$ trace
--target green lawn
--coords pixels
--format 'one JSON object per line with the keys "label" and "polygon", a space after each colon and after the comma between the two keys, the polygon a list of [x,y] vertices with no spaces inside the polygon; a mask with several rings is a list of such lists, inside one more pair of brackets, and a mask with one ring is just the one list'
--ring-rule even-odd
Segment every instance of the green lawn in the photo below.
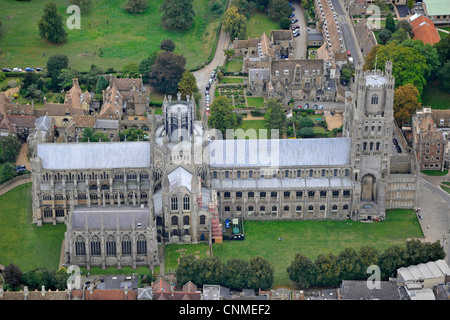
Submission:
{"label": "green lawn", "polygon": [[5,266],[11,263],[18,265],[23,272],[25,272],[39,267],[56,270],[59,265],[61,247],[66,229],[65,224],[59,224],[55,226],[51,224],[45,224],[41,227],[32,224],[31,191],[31,183],[17,187],[0,197],[0,264]]}
{"label": "green lawn", "polygon": [[243,82],[244,78],[232,77],[224,77],[218,82],[221,84],[243,84]]}
{"label": "green lawn", "polygon": [[424,87],[422,95],[422,101],[424,106],[430,106],[434,109],[450,109],[450,94],[443,91],[439,88],[437,83],[433,83],[425,86]]}
{"label": "green lawn", "polygon": [[448,174],[448,170],[441,171],[439,170],[422,170],[421,172],[429,176],[444,176]]}
{"label": "green lawn", "polygon": [[[321,221],[254,221],[248,220],[244,221],[245,241],[226,241],[221,244],[213,244],[214,256],[218,256],[224,261],[233,258],[237,258],[249,260],[253,257],[260,256],[268,260],[275,267],[274,282],[273,287],[289,287],[290,283],[286,269],[294,259],[296,253],[302,253],[314,261],[319,254],[333,253],[338,255],[345,247],[351,247],[357,250],[364,245],[375,247],[380,253],[394,244],[403,245],[408,238],[423,237],[419,223],[413,210],[389,210],[385,221],[372,223],[356,222],[350,220],[342,221],[333,221],[329,220]],[[279,237],[283,237],[283,241],[278,241]]]}
{"label": "green lawn", "polygon": [[442,189],[448,193],[450,193],[450,187],[441,186]]}
{"label": "green lawn", "polygon": [[264,98],[262,97],[247,97],[247,105],[250,107],[264,108]]}
{"label": "green lawn", "polygon": [[[260,134],[259,130],[266,130],[265,125],[265,120],[243,120],[241,125],[240,128],[241,128],[245,131],[244,132],[250,129],[254,129],[256,133],[256,137],[259,139],[260,138]],[[250,137],[253,138],[253,136]],[[261,138],[263,138],[262,135]]]}
{"label": "green lawn", "polygon": [[256,12],[251,12],[247,24],[247,32],[246,37],[253,38],[257,38],[261,37],[264,32],[266,33],[267,37],[270,37],[270,30],[281,30],[278,22],[272,20],[269,16],[264,13]]}
{"label": "green lawn", "polygon": [[[165,39],[172,39],[176,45],[175,53],[184,55],[187,59],[187,69],[191,69],[207,61],[214,45],[219,19],[210,18],[208,8],[209,0],[193,0],[193,6],[196,14],[193,27],[187,31],[174,32],[164,30],[160,23],[162,13],[158,11],[163,0],[148,1],[149,7],[144,13],[135,15],[129,14],[121,8],[125,0],[100,0],[92,1],[93,5],[89,13],[81,14],[81,29],[67,30],[68,35],[66,43],[58,45],[48,43],[40,39],[37,26],[37,22],[42,15],[45,1],[9,1],[1,0],[6,10],[0,10],[1,32],[0,42],[2,51],[0,58],[4,67],[44,67],[49,56],[56,53],[65,53],[69,58],[70,67],[86,72],[92,64],[105,68],[112,67],[119,70],[126,64],[130,62],[139,62],[145,58],[148,53],[159,49],[160,42]],[[68,6],[68,0],[52,0],[57,4],[59,13],[63,16],[64,22],[71,16],[65,12]]]}
{"label": "green lawn", "polygon": [[235,61],[237,60],[228,60],[225,65],[225,68],[227,72],[231,72],[235,73],[243,71],[242,70],[243,64],[243,60]]}

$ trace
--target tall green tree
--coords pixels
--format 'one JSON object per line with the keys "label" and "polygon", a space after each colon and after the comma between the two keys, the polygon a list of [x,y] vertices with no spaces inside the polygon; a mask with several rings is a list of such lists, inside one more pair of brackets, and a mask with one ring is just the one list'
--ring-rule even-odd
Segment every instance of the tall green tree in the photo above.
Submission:
{"label": "tall green tree", "polygon": [[190,255],[185,255],[180,258],[178,265],[175,275],[179,286],[183,286],[185,284],[190,281],[198,285],[199,285],[197,277],[198,276],[197,265],[197,261],[194,255],[188,254]]}
{"label": "tall green tree", "polygon": [[398,28],[394,33],[393,32],[389,41],[390,42],[395,42],[399,43],[399,44],[408,39],[408,34],[406,30],[402,28]]}
{"label": "tall green tree", "polygon": [[17,138],[13,136],[8,136],[6,137],[0,137],[0,163],[11,162],[15,162],[20,149],[21,145]]}
{"label": "tall green tree", "polygon": [[63,69],[68,69],[69,67],[69,60],[66,54],[52,54],[47,61],[47,71],[51,77],[56,76],[54,75],[58,76],[60,71]]}
{"label": "tall green tree", "polygon": [[272,285],[274,278],[274,269],[272,265],[266,260],[261,257],[255,257],[250,260],[250,264],[249,268],[250,272],[250,276],[248,279],[248,288],[265,290],[269,289]]}
{"label": "tall green tree", "polygon": [[10,285],[12,289],[13,289],[18,286],[21,282],[23,273],[18,266],[12,263],[8,264],[3,271],[3,278],[6,284]]}
{"label": "tall green tree", "polygon": [[51,2],[47,2],[44,7],[44,11],[42,16],[38,23],[38,27],[41,38],[45,39],[50,42],[57,44],[62,43],[66,41],[67,34],[64,28],[63,17],[57,13],[57,7],[55,3]]}
{"label": "tall green tree", "polygon": [[325,286],[338,285],[340,281],[340,276],[341,270],[339,265],[337,256],[331,253],[325,254],[320,254],[316,259],[314,263],[316,272],[316,284],[320,286]]}
{"label": "tall green tree", "polygon": [[103,141],[101,142],[110,141],[110,137],[106,134],[102,132],[95,132],[93,128],[84,128],[83,133],[83,137],[81,141],[84,142],[98,142]]}
{"label": "tall green tree", "polygon": [[442,65],[447,62],[450,58],[450,36],[445,36],[447,37],[442,37],[439,42],[434,45],[436,47],[438,55],[441,65]]}
{"label": "tall green tree", "polygon": [[162,16],[161,20],[162,24],[165,29],[176,30],[186,30],[191,28],[194,22],[195,12],[193,8],[193,0],[166,0],[161,4],[159,11],[162,12]]}
{"label": "tall green tree", "polygon": [[411,121],[411,118],[421,106],[419,102],[419,94],[418,90],[413,84],[407,84],[399,87],[394,91],[394,103],[393,107],[394,113],[394,118],[399,126],[400,126]]}
{"label": "tall green tree", "polygon": [[396,31],[396,27],[394,19],[392,13],[388,13],[387,17],[386,18],[386,23],[385,28],[393,33]]}
{"label": "tall green tree", "polygon": [[413,48],[417,50],[419,54],[425,57],[427,68],[425,75],[426,80],[429,78],[440,68],[441,64],[439,58],[438,52],[436,47],[430,44],[424,44],[423,41],[415,39],[408,39],[402,42],[402,47],[408,47]]}
{"label": "tall green tree", "polygon": [[269,130],[269,134],[271,129],[279,130],[279,136],[282,137],[285,129],[286,121],[286,115],[282,105],[276,98],[271,98],[267,100],[265,106],[267,111],[264,116],[265,122],[265,127]]}
{"label": "tall green tree", "polygon": [[234,129],[237,125],[237,120],[236,115],[233,111],[234,107],[228,98],[224,96],[218,96],[212,101],[210,115],[208,118],[208,123],[209,127],[214,128],[220,131],[224,136],[227,129]]}
{"label": "tall green tree", "polygon": [[178,84],[185,70],[186,58],[169,51],[164,51],[159,54],[152,68],[149,78],[149,84],[159,91],[163,93],[172,94],[176,94],[178,90]]}
{"label": "tall green tree", "polygon": [[174,51],[176,47],[175,43],[170,39],[164,39],[166,40],[162,40],[160,44],[160,50],[167,51]]}
{"label": "tall green tree", "polygon": [[148,141],[148,139],[147,135],[142,129],[134,128],[128,128],[130,129],[126,129],[121,132],[119,132],[119,135],[120,141],[130,141]]}
{"label": "tall green tree", "polygon": [[355,275],[360,279],[367,279],[368,275],[367,270],[369,266],[373,265],[377,265],[379,260],[379,254],[375,247],[368,246],[363,246],[359,249],[358,254],[358,256],[361,267],[360,271],[358,275]]}
{"label": "tall green tree", "polygon": [[409,47],[404,47],[402,44],[390,43],[384,46],[379,45],[374,47],[366,58],[364,66],[364,70],[373,70],[375,67],[375,63],[377,63],[377,69],[384,70],[386,60],[392,60],[392,73],[395,78],[395,86],[398,87],[410,83],[418,88],[420,95],[426,82],[425,78],[427,70],[426,58],[420,54],[416,49]]}
{"label": "tall green tree", "polygon": [[96,84],[96,91],[95,89],[96,94],[102,94],[103,90],[106,90],[109,85],[109,81],[103,76],[99,76]]}
{"label": "tall green tree", "polygon": [[292,14],[292,10],[287,0],[270,0],[268,7],[268,14],[270,18],[276,21],[278,21],[283,17],[288,17]]}
{"label": "tall green tree", "polygon": [[251,274],[250,269],[250,265],[248,261],[243,260],[235,258],[230,258],[226,263],[224,269],[224,284],[225,286],[233,289],[240,290],[247,288],[248,280]]}
{"label": "tall green tree", "polygon": [[391,38],[392,34],[390,30],[386,29],[382,29],[384,30],[381,30],[378,36],[381,42],[381,44],[385,45]]}
{"label": "tall green tree", "polygon": [[149,56],[140,62],[138,68],[141,75],[142,73],[142,78],[144,82],[148,82],[149,81],[150,73],[159,53],[158,51],[153,51]]}
{"label": "tall green tree", "polygon": [[300,288],[306,289],[315,284],[315,278],[316,272],[314,263],[307,257],[305,255],[298,253],[295,257],[294,262],[293,260],[287,270],[289,277],[289,279],[293,281],[298,284]]}
{"label": "tall green tree", "polygon": [[140,75],[138,66],[135,62],[131,62],[127,64],[122,68],[122,75],[125,77],[134,78],[138,78]]}
{"label": "tall green tree", "polygon": [[199,90],[197,86],[196,78],[195,77],[190,71],[187,70],[183,72],[182,77],[178,85],[178,91],[181,95],[182,99],[186,99],[186,95],[190,95],[190,99],[194,99],[194,97],[195,93],[199,92]]}
{"label": "tall green tree", "polygon": [[340,252],[337,258],[337,264],[340,269],[340,280],[345,280],[352,279],[356,278],[361,271],[361,265],[356,250],[352,248],[346,248]]}
{"label": "tall green tree", "polygon": [[219,285],[223,283],[224,273],[224,265],[219,257],[208,257],[200,259],[197,263],[197,276],[196,274],[197,281],[195,284],[199,286],[203,286],[204,284]]}
{"label": "tall green tree", "polygon": [[239,39],[243,39],[246,33],[247,27],[247,20],[245,16],[239,12],[237,7],[231,6],[225,13],[222,20],[224,30],[230,34],[230,38],[233,39],[237,38]]}
{"label": "tall green tree", "polygon": [[393,276],[396,272],[398,268],[407,266],[406,262],[407,260],[407,254],[405,248],[397,245],[393,245],[385,250],[380,256],[379,265],[381,273],[382,278],[386,279],[387,278]]}
{"label": "tall green tree", "polygon": [[437,78],[439,85],[440,88],[449,93],[450,93],[450,61],[447,61],[437,73]]}

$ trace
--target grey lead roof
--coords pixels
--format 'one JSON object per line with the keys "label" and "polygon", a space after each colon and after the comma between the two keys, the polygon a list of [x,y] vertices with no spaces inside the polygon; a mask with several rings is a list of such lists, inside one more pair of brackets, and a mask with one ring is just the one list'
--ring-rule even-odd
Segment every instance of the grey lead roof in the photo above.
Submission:
{"label": "grey lead roof", "polygon": [[77,207],[73,209],[72,228],[75,229],[85,229],[87,221],[87,227],[90,229],[98,229],[102,227],[102,223],[105,229],[117,229],[117,223],[120,229],[131,229],[134,218],[135,227],[138,228],[138,224],[140,224],[140,228],[146,228],[149,222],[150,213],[148,207],[146,208],[126,206],[114,207]]}
{"label": "grey lead roof", "polygon": [[38,144],[37,149],[37,157],[41,158],[44,169],[97,169],[120,168],[145,168],[150,166],[150,142],[140,141],[142,142],[103,142],[81,143],[46,143]]}
{"label": "grey lead roof", "polygon": [[341,178],[280,178],[282,179],[274,178],[246,179],[213,179],[211,182],[211,187],[218,190],[229,189],[255,190],[258,189],[287,189],[287,190],[303,188],[348,188],[352,187],[352,183],[350,177],[343,177]]}
{"label": "grey lead roof", "polygon": [[318,138],[316,139],[280,139],[264,140],[260,139],[244,140],[217,140],[211,141],[206,152],[209,152],[210,157],[209,161],[211,167],[274,167],[307,166],[343,165],[350,164],[351,138]]}

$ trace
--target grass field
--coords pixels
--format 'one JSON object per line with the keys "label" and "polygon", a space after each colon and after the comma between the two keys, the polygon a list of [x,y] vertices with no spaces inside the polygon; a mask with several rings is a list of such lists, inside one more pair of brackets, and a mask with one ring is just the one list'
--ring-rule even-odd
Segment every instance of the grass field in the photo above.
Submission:
{"label": "grass field", "polygon": [[243,64],[243,60],[238,60],[240,61],[234,60],[228,60],[225,65],[225,68],[227,72],[235,72],[233,73],[241,72],[242,70]]}
{"label": "grass field", "polygon": [[266,129],[264,123],[265,125],[265,120],[243,120],[241,125],[240,128],[241,128],[245,131],[250,129],[254,129],[256,131],[256,135],[258,139],[260,138],[259,131],[260,130],[264,130]]}
{"label": "grass field", "polygon": [[210,256],[209,251],[209,245],[206,243],[201,243],[197,244],[190,244],[186,245],[182,244],[169,244],[165,245],[165,273],[174,273],[178,266],[178,259],[184,255],[193,254],[196,258],[200,259],[205,257]]}
{"label": "grass field", "polygon": [[[411,210],[389,210],[385,221],[372,223],[356,222],[350,220],[342,221],[252,221],[248,220],[244,221],[245,241],[226,241],[221,244],[213,244],[214,256],[219,256],[224,262],[230,258],[238,258],[248,260],[253,257],[260,256],[268,260],[275,268],[273,287],[289,287],[290,283],[286,269],[294,259],[296,253],[302,253],[314,261],[319,254],[326,254],[330,252],[337,254],[347,247],[351,247],[356,250],[365,245],[375,247],[380,253],[389,247],[395,244],[403,245],[408,238],[424,237],[415,213]],[[283,237],[283,241],[278,241],[279,237]]]}
{"label": "grass field", "polygon": [[[196,14],[194,25],[190,30],[178,32],[166,31],[161,27],[160,22],[162,14],[158,9],[164,0],[149,1],[149,7],[144,13],[135,15],[129,14],[121,8],[124,0],[100,0],[92,1],[93,5],[89,13],[81,14],[81,29],[70,30],[66,28],[68,35],[66,43],[58,45],[51,44],[39,38],[37,23],[42,14],[45,1],[32,1],[28,2],[0,0],[2,7],[6,9],[0,11],[1,31],[0,44],[2,51],[0,55],[1,67],[44,67],[49,56],[56,53],[65,53],[69,58],[70,67],[86,72],[92,64],[105,68],[112,67],[119,70],[126,64],[130,62],[141,62],[151,52],[159,49],[160,42],[165,39],[172,39],[176,45],[175,53],[184,55],[187,59],[187,69],[191,69],[206,61],[212,50],[216,35],[219,19],[211,20],[208,10],[208,0],[193,0],[193,6]],[[69,2],[65,0],[52,0],[57,4],[59,12],[65,21],[72,15],[65,12]]]}
{"label": "grass field", "polygon": [[448,174],[448,170],[441,171],[439,170],[422,170],[421,172],[429,176],[444,176]]}
{"label": "grass field", "polygon": [[262,97],[247,97],[247,105],[250,107],[264,108],[264,98]]}
{"label": "grass field", "polygon": [[244,78],[230,77],[224,77],[218,82],[221,84],[243,84],[243,82]]}
{"label": "grass field", "polygon": [[440,89],[437,83],[433,83],[425,86],[424,87],[422,95],[422,101],[424,106],[431,106],[432,109],[450,109],[450,93],[446,93]]}
{"label": "grass field", "polygon": [[32,224],[31,193],[31,184],[29,183],[15,188],[0,197],[0,264],[5,266],[11,263],[18,265],[20,269],[25,272],[39,267],[56,270],[59,265],[61,247],[66,229],[65,224],[59,224],[55,226],[50,224],[45,224],[40,227]]}
{"label": "grass field", "polygon": [[253,38],[257,38],[261,37],[264,32],[266,33],[267,37],[270,37],[270,30],[279,30],[280,27],[278,22],[272,20],[269,16],[264,13],[255,12],[251,12],[247,24],[247,32],[246,37]]}
{"label": "grass field", "polygon": [[441,188],[445,191],[450,194],[450,187],[441,186]]}

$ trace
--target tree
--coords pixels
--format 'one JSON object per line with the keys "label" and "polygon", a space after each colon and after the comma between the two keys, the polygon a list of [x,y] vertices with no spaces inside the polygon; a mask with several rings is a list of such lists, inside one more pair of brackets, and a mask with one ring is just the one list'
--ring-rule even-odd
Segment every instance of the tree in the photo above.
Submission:
{"label": "tree", "polygon": [[159,11],[163,13],[161,20],[162,24],[165,29],[178,30],[185,30],[191,28],[194,22],[194,18],[195,14],[192,4],[193,0],[168,0],[164,1],[160,7]]}
{"label": "tree", "polygon": [[160,44],[160,50],[167,51],[174,51],[176,46],[174,42],[170,39],[164,39],[166,40],[162,40]]}
{"label": "tree", "polygon": [[137,64],[133,62],[131,62],[127,64],[122,68],[122,75],[124,75],[130,78],[137,78],[140,76],[139,69]]}
{"label": "tree", "polygon": [[99,76],[96,85],[96,91],[95,89],[96,94],[102,94],[103,90],[106,90],[109,85],[109,83],[104,76]]}
{"label": "tree", "polygon": [[407,6],[410,11],[414,6],[415,1],[413,0],[407,0]]}
{"label": "tree", "polygon": [[428,261],[436,261],[445,258],[446,254],[443,247],[438,240],[433,243],[427,242],[422,244],[424,247],[425,254],[426,256],[425,260]]}
{"label": "tree", "polygon": [[89,128],[84,128],[83,133],[83,137],[81,141],[84,142],[96,142],[103,141],[101,142],[110,141],[110,137],[106,134],[102,132],[95,132],[93,128],[91,128],[87,127]]}
{"label": "tree", "polygon": [[6,137],[0,137],[0,163],[11,162],[15,162],[20,149],[21,145],[17,138],[13,136],[8,136]]}
{"label": "tree", "polygon": [[419,92],[414,85],[409,83],[403,86],[398,87],[394,92],[394,104],[393,108],[394,112],[394,118],[399,126],[404,124],[410,122],[412,116],[421,106],[418,100],[419,96]]}
{"label": "tree", "polygon": [[148,137],[147,136],[144,132],[143,130],[136,128],[131,128],[123,130],[123,132],[119,132],[119,135],[120,141],[130,141],[148,141]]}
{"label": "tree", "polygon": [[55,54],[51,56],[50,56],[48,60],[47,61],[47,71],[52,78],[54,75],[58,76],[60,71],[63,69],[68,69],[69,67],[69,62],[68,57],[64,54]]}
{"label": "tree", "polygon": [[412,31],[412,27],[410,23],[406,20],[402,20],[398,21],[398,22],[396,27],[398,31],[398,29],[404,29],[411,37]]}
{"label": "tree", "polygon": [[349,82],[354,72],[354,67],[352,63],[347,62],[347,63],[342,66],[340,78],[346,81],[347,82]]}
{"label": "tree", "polygon": [[443,65],[443,66],[437,73],[437,79],[439,83],[440,88],[449,93],[450,93],[450,60]]}
{"label": "tree", "polygon": [[301,117],[298,124],[300,128],[313,127],[314,125],[314,121],[311,119],[307,117]]}
{"label": "tree", "polygon": [[340,252],[337,258],[337,264],[340,269],[340,280],[347,280],[354,279],[360,273],[361,269],[361,265],[356,250],[352,248],[346,248]]}
{"label": "tree", "polygon": [[411,239],[413,240],[408,240],[406,243],[406,253],[407,257],[406,262],[407,265],[415,265],[428,262],[429,256],[426,249],[424,245],[420,240],[416,239]]}
{"label": "tree", "polygon": [[75,70],[69,69],[61,69],[58,76],[59,82],[59,87],[65,90],[70,89],[73,85],[73,79],[75,78],[79,78],[79,72]]}
{"label": "tree", "polygon": [[124,4],[123,8],[128,12],[132,14],[141,13],[145,11],[147,9],[148,5],[148,1],[146,0],[129,0]]}
{"label": "tree", "polygon": [[279,21],[279,25],[281,29],[288,30],[290,28],[291,24],[291,20],[287,17],[281,17]]}
{"label": "tree", "polygon": [[279,130],[279,135],[281,138],[285,129],[286,121],[286,115],[282,105],[276,98],[271,98],[267,100],[265,106],[267,111],[264,116],[265,122],[265,127],[269,130],[269,134],[272,129]]}
{"label": "tree", "polygon": [[379,265],[381,273],[381,277],[385,279],[392,276],[396,273],[397,269],[403,267],[407,266],[407,254],[405,248],[397,245],[393,245],[385,250],[380,256]]}
{"label": "tree", "polygon": [[188,254],[190,255],[185,255],[180,258],[177,269],[175,274],[177,281],[178,285],[182,286],[188,282],[191,281],[197,285],[199,285],[197,278],[198,273],[197,270],[197,261],[194,255]]}
{"label": "tree", "polygon": [[386,18],[386,22],[385,29],[389,30],[392,34],[393,33],[396,31],[396,27],[394,19],[392,13],[388,13],[387,17]]}
{"label": "tree", "polygon": [[62,291],[67,289],[67,281],[70,276],[67,272],[66,266],[65,268],[64,266],[59,269],[58,270],[55,275],[55,290],[58,289],[56,290]]}
{"label": "tree", "polygon": [[234,107],[230,102],[228,98],[224,96],[218,96],[212,101],[210,115],[208,119],[208,125],[212,128],[219,130],[224,136],[227,129],[234,129],[237,125],[237,120],[236,115],[233,111]]}
{"label": "tree", "polygon": [[315,134],[313,128],[311,127],[304,127],[306,128],[302,128],[298,131],[298,135],[302,138],[310,138],[314,137]]}
{"label": "tree", "polygon": [[186,100],[186,95],[190,95],[191,99],[194,99],[194,94],[198,92],[199,90],[197,86],[196,78],[195,77],[190,71],[186,70],[187,71],[184,71],[181,79],[178,85],[178,90],[181,95],[182,99]]}
{"label": "tree", "polygon": [[365,70],[373,70],[375,66],[375,61],[377,61],[377,69],[380,69],[384,71],[385,63],[388,59],[392,61],[392,74],[395,78],[395,86],[398,87],[410,83],[414,84],[421,94],[423,90],[423,86],[427,83],[425,77],[427,69],[426,61],[425,57],[418,53],[416,49],[404,46],[394,43],[390,43],[384,46],[378,45],[374,47],[366,58],[364,66]]}
{"label": "tree", "polygon": [[159,54],[152,68],[149,79],[149,84],[154,87],[158,91],[169,94],[176,94],[178,89],[178,84],[180,80],[185,69],[186,60],[183,56],[177,55],[170,51],[166,51]]}
{"label": "tree", "polygon": [[158,51],[153,51],[148,57],[141,61],[138,67],[139,71],[142,76],[143,82],[148,82],[149,80],[150,73],[159,53]]}
{"label": "tree", "polygon": [[57,13],[57,7],[55,3],[51,2],[47,2],[44,7],[44,12],[41,18],[38,22],[39,33],[42,38],[47,40],[52,43],[61,43],[66,41],[67,34],[64,28],[62,16]]}
{"label": "tree", "polygon": [[91,90],[96,84],[100,75],[104,74],[104,73],[103,69],[93,64],[92,64],[87,74],[82,74],[81,77],[81,83],[82,83],[86,85],[88,91],[92,91]]}
{"label": "tree", "polygon": [[292,14],[292,10],[287,0],[270,0],[268,7],[268,14],[270,18],[276,21],[278,21],[283,17],[288,17]]}
{"label": "tree", "polygon": [[91,11],[90,10],[92,6],[92,0],[69,0],[69,3],[72,5],[76,5],[79,7],[80,7],[81,12],[85,13],[89,11]]}
{"label": "tree", "polygon": [[415,39],[408,39],[402,42],[402,47],[410,47],[416,49],[426,60],[427,69],[425,75],[426,80],[431,76],[438,70],[441,65],[439,58],[438,52],[436,47],[430,44],[424,44],[423,41]]}
{"label": "tree", "polygon": [[9,162],[2,164],[0,164],[0,184],[5,182],[15,177],[16,175],[16,173],[15,168],[13,164]]}
{"label": "tree", "polygon": [[224,270],[224,285],[230,288],[240,290],[247,288],[248,280],[250,276],[250,265],[248,261],[242,260],[235,258],[230,258],[226,263]]}
{"label": "tree", "polygon": [[320,286],[325,286],[338,285],[340,281],[340,276],[341,270],[338,261],[337,256],[331,253],[325,254],[320,254],[316,259],[314,263],[316,272],[316,284]]}
{"label": "tree", "polygon": [[248,8],[249,4],[247,0],[231,0],[230,8],[231,6],[235,6],[238,9],[239,13],[245,16],[248,12]]}
{"label": "tree", "polygon": [[9,285],[13,288],[17,287],[21,282],[23,273],[22,272],[18,266],[11,263],[7,266],[6,266],[3,272],[3,276],[5,283]]}
{"label": "tree", "polygon": [[369,246],[362,246],[358,252],[358,256],[361,267],[360,272],[355,276],[361,279],[366,279],[368,274],[367,271],[368,267],[372,265],[377,265],[379,260],[379,254],[377,250],[373,247]]}
{"label": "tree", "polygon": [[382,30],[381,30],[378,36],[380,40],[383,45],[387,43],[391,38],[392,34],[390,30],[384,29]]}
{"label": "tree", "polygon": [[398,28],[393,34],[392,32],[391,39],[388,41],[393,42],[401,43],[404,41],[408,39],[408,34],[406,30],[402,28]]}
{"label": "tree", "polygon": [[27,272],[23,274],[22,279],[23,283],[29,287],[29,289],[40,289],[44,285],[47,290],[49,289],[56,290],[56,281],[55,277],[56,273],[55,271],[50,271],[43,268],[38,268],[40,269],[35,269]]}
{"label": "tree", "polygon": [[306,289],[315,284],[315,266],[313,262],[307,257],[299,253],[295,257],[294,261],[292,261],[290,266],[287,269],[288,274],[290,279],[298,284],[300,288]]}
{"label": "tree", "polygon": [[232,5],[225,13],[222,20],[224,30],[230,34],[231,39],[239,38],[241,39],[245,37],[247,26],[247,21],[246,17],[238,12],[238,8]]}
{"label": "tree", "polygon": [[197,267],[196,265],[197,273],[196,277],[198,281],[194,283],[199,286],[203,286],[204,284],[219,285],[223,283],[224,271],[224,265],[219,257],[207,257],[201,259],[197,261]]}
{"label": "tree", "polygon": [[434,45],[436,47],[438,55],[441,65],[442,65],[447,62],[450,58],[450,36],[448,36],[440,39],[440,41]]}
{"label": "tree", "polygon": [[248,288],[265,290],[269,289],[272,285],[273,281],[274,269],[267,260],[260,257],[257,257],[250,260],[248,284],[247,285]]}

